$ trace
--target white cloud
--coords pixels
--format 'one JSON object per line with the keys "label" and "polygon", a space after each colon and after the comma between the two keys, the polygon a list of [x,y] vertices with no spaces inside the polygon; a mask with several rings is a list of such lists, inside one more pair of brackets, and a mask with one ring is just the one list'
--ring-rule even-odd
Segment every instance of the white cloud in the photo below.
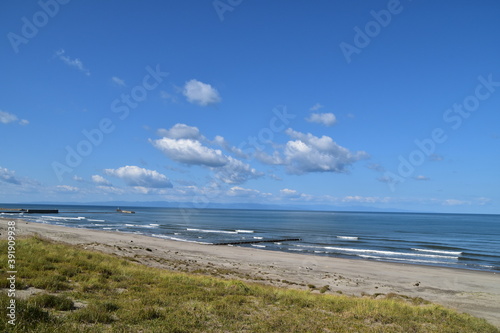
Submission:
{"label": "white cloud", "polygon": [[283,189],[281,189],[280,192],[281,196],[288,198],[297,198],[301,197],[301,193],[300,193],[296,190],[285,188]]}
{"label": "white cloud", "polygon": [[105,169],[104,172],[107,175],[119,178],[123,180],[128,186],[150,188],[168,188],[173,187],[171,183],[165,175],[161,174],[154,170],[150,170],[136,166],[126,166],[116,169]]}
{"label": "white cloud", "polygon": [[432,154],[429,156],[429,160],[432,161],[442,161],[444,159],[443,156],[442,156],[438,154]]}
{"label": "white cloud", "polygon": [[347,196],[343,197],[340,201],[342,202],[353,203],[386,203],[391,201],[391,199],[386,197],[372,197],[360,196],[357,195],[353,196]]}
{"label": "white cloud", "polygon": [[164,99],[165,100],[169,100],[174,103],[178,102],[177,101],[177,97],[171,94],[166,91],[162,90],[161,92],[160,90],[160,98]]}
{"label": "white cloud", "polygon": [[334,114],[332,113],[312,113],[309,118],[306,118],[306,121],[311,122],[318,123],[322,124],[326,126],[331,126],[335,124],[336,122],[336,118]]}
{"label": "white cloud", "polygon": [[184,124],[177,123],[168,130],[164,129],[158,129],[157,133],[159,136],[166,137],[172,139],[205,139],[200,133],[199,128],[195,127]]}
{"label": "white cloud", "polygon": [[104,186],[112,186],[112,184],[107,180],[103,177],[99,175],[92,175],[91,178],[93,182],[99,185]]}
{"label": "white cloud", "polygon": [[217,135],[214,139],[214,143],[218,145],[228,151],[241,158],[247,159],[248,155],[244,153],[241,149],[238,148],[233,146],[227,142],[224,137]]}
{"label": "white cloud", "polygon": [[225,183],[230,184],[241,184],[251,179],[261,178],[264,174],[251,167],[250,165],[245,163],[241,161],[228,156],[228,163],[225,165],[217,169],[215,177]]}
{"label": "white cloud", "polygon": [[71,193],[78,192],[79,190],[79,188],[67,185],[57,185],[56,187],[56,191],[61,192]]}
{"label": "white cloud", "polygon": [[19,121],[18,124],[23,125],[23,126],[29,124],[29,121],[24,119],[19,120],[18,117],[15,115],[11,113],[5,111],[1,111],[0,109],[0,123],[7,124],[13,122]]}
{"label": "white cloud", "polygon": [[371,163],[367,165],[367,168],[373,170],[377,172],[385,172],[385,168],[381,165],[376,163]]}
{"label": "white cloud", "polygon": [[316,111],[324,107],[324,106],[319,103],[316,103],[316,104],[312,106],[309,110],[312,111]]}
{"label": "white cloud", "polygon": [[7,169],[7,168],[0,167],[0,181],[16,185],[21,185],[21,181],[15,176],[15,172]]}
{"label": "white cloud", "polygon": [[84,182],[84,179],[83,178],[76,175],[74,175],[73,178],[74,181],[80,182]]}
{"label": "white cloud", "polygon": [[210,85],[199,81],[195,79],[193,79],[185,83],[183,91],[184,95],[190,103],[194,103],[203,106],[220,103],[221,99],[217,90]]}
{"label": "white cloud", "polygon": [[124,80],[119,78],[120,77],[113,76],[111,79],[113,83],[119,86],[123,87],[127,86],[126,85]]}
{"label": "white cloud", "polygon": [[267,193],[263,193],[257,190],[253,189],[245,188],[238,186],[234,186],[229,189],[226,193],[228,196],[237,197],[244,197],[248,198],[261,197],[266,197],[272,194]]}
{"label": "white cloud", "polygon": [[219,167],[228,164],[228,158],[219,150],[213,149],[202,145],[199,141],[190,139],[173,139],[165,137],[157,140],[150,140],[154,147],[163,152],[166,156],[175,161],[186,164],[195,165],[203,165],[213,167]]}
{"label": "white cloud", "polygon": [[470,203],[471,202],[461,200],[453,199],[447,199],[443,201],[442,204],[446,206],[454,206],[465,205],[469,205]]}
{"label": "white cloud", "polygon": [[90,74],[89,70],[85,68],[81,60],[77,58],[71,59],[69,56],[65,55],[65,50],[61,49],[56,52],[56,56],[67,65],[71,67],[73,67],[84,73],[86,76],[90,76]]}
{"label": "white cloud", "polygon": [[426,181],[431,179],[427,177],[422,175],[417,175],[419,176],[415,176],[414,179],[420,181]]}
{"label": "white cloud", "polygon": [[297,174],[301,174],[311,172],[333,172],[340,173],[347,172],[350,165],[362,159],[368,158],[368,154],[362,150],[354,153],[343,147],[335,143],[332,138],[327,136],[317,137],[309,133],[305,134],[288,128],[286,132],[294,141],[288,141],[284,149],[284,158],[288,173]]}

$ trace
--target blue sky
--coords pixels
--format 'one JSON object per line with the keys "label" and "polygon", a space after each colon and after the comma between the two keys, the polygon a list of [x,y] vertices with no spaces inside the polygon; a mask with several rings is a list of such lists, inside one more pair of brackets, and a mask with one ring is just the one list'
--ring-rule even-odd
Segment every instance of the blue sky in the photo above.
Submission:
{"label": "blue sky", "polygon": [[3,2],[0,6],[2,37],[0,49],[0,202],[57,201],[173,201],[203,203],[258,203],[288,205],[325,205],[334,208],[373,207],[377,209],[444,212],[500,213],[500,112],[500,22],[497,18],[500,7],[497,1],[315,1],[114,1],[42,0],[38,2]]}

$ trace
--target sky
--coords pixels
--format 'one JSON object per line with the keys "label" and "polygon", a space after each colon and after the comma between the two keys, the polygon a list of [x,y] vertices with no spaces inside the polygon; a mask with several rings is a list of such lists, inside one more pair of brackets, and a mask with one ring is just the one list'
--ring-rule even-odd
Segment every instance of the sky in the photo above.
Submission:
{"label": "sky", "polygon": [[355,208],[394,211],[500,214],[500,36],[499,5],[498,1],[432,1],[428,0],[350,1],[259,1],[237,0],[194,1],[116,1],[42,0],[38,1],[3,1],[0,5],[0,203],[142,201],[184,202],[201,209],[211,203],[235,203],[351,209]]}

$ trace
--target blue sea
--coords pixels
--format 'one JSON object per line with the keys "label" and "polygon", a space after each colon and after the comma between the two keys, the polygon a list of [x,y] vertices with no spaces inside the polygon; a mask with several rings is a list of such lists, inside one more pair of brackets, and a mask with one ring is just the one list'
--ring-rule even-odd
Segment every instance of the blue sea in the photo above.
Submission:
{"label": "blue sea", "polygon": [[[208,244],[226,242],[297,238],[302,240],[286,242],[270,242],[236,245],[272,251],[281,251],[320,256],[438,266],[487,271],[500,271],[500,215],[397,213],[261,210],[160,208],[134,207],[120,207],[125,210],[134,210],[135,214],[116,214],[116,207],[95,206],[1,205],[7,207],[50,209],[59,209],[59,214],[24,214],[22,218],[34,222],[80,228],[138,234],[170,240]],[[19,217],[19,214],[0,213],[0,217],[12,218]]]}

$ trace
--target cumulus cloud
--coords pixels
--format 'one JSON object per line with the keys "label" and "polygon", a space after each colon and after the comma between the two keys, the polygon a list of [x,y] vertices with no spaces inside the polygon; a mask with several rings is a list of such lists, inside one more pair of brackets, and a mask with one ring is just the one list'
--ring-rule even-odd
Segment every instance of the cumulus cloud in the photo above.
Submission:
{"label": "cumulus cloud", "polygon": [[354,163],[362,159],[368,158],[368,154],[363,151],[352,152],[334,142],[332,138],[327,136],[317,137],[309,133],[305,134],[288,128],[286,132],[293,140],[287,142],[281,157],[276,153],[274,159],[276,163],[286,165],[287,171],[292,174],[301,174],[313,172],[331,172],[342,173],[347,172],[349,167]]}
{"label": "cumulus cloud", "polygon": [[65,49],[61,49],[56,52],[56,56],[67,65],[71,67],[73,67],[77,69],[81,72],[85,74],[86,76],[90,76],[90,71],[84,67],[84,66],[81,60],[77,58],[71,59],[69,56],[65,55]]}
{"label": "cumulus cloud", "polygon": [[173,139],[165,137],[157,140],[150,140],[154,147],[163,152],[166,156],[175,161],[186,164],[195,165],[203,165],[212,167],[216,167],[226,165],[228,162],[228,158],[223,154],[221,150],[209,148],[203,145],[199,141],[191,139]]}
{"label": "cumulus cloud", "polygon": [[229,156],[227,157],[228,163],[222,167],[217,169],[216,172],[215,177],[221,181],[228,184],[241,184],[251,179],[261,178],[265,174],[258,171],[250,166],[250,165]]}
{"label": "cumulus cloud", "polygon": [[15,172],[6,168],[0,167],[0,181],[16,185],[21,185],[21,180],[20,180],[15,176]]}
{"label": "cumulus cloud", "polygon": [[148,188],[170,188],[173,186],[169,180],[165,175],[161,174],[154,170],[150,170],[136,166],[125,166],[117,169],[105,169],[104,172],[107,175],[119,178],[123,180],[128,186]]}
{"label": "cumulus cloud", "polygon": [[199,81],[195,79],[193,79],[185,83],[183,91],[184,95],[190,103],[194,103],[203,106],[205,106],[220,103],[221,99],[217,90],[210,85]]}
{"label": "cumulus cloud", "polygon": [[335,124],[336,122],[336,118],[334,114],[332,113],[312,113],[307,119],[306,117],[306,121],[310,122],[319,123],[325,126],[331,126]]}
{"label": "cumulus cloud", "polygon": [[177,123],[169,129],[158,129],[157,133],[159,136],[166,137],[172,139],[203,139],[203,137],[200,133],[199,128],[195,127],[184,124]]}
{"label": "cumulus cloud", "polygon": [[111,79],[113,83],[117,85],[118,86],[125,87],[126,85],[124,80],[119,78],[120,77],[113,76]]}
{"label": "cumulus cloud", "polygon": [[[241,150],[233,146],[223,137],[217,135],[213,140],[209,140],[202,135],[197,127],[194,127],[183,124],[177,124],[169,129],[161,129],[156,132],[163,138],[155,140],[149,139],[150,143],[172,160],[178,162],[189,165],[197,165],[209,168],[214,172],[214,180],[227,184],[241,184],[251,179],[262,177],[264,173],[258,171],[240,160],[233,157],[248,158]],[[214,148],[215,144],[231,154],[226,154],[220,149]]]}
{"label": "cumulus cloud", "polygon": [[99,175],[92,175],[91,178],[94,183],[101,186],[112,186],[112,184],[107,180],[103,177]]}
{"label": "cumulus cloud", "polygon": [[4,124],[8,124],[13,122],[17,122],[18,120],[18,124],[22,125],[26,125],[29,124],[29,121],[24,119],[19,120],[17,116],[11,113],[5,111],[1,111],[0,109],[0,123]]}

